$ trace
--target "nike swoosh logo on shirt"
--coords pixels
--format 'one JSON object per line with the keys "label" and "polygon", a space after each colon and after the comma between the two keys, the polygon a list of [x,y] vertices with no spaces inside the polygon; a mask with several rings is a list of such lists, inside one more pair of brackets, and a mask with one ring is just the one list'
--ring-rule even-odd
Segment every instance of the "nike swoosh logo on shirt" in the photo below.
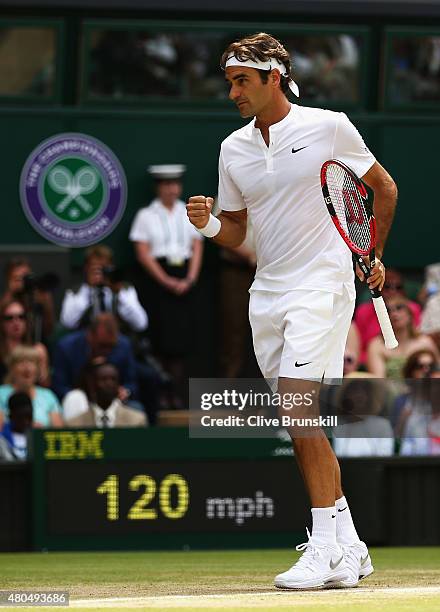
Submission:
{"label": "nike swoosh logo on shirt", "polygon": [[338,512],[342,512],[347,509],[347,506],[342,509],[338,509]]}
{"label": "nike swoosh logo on shirt", "polygon": [[333,570],[342,562],[343,558],[343,556],[341,556],[339,560],[336,562],[334,563],[331,559],[330,562],[330,568]]}
{"label": "nike swoosh logo on shirt", "polygon": [[297,149],[296,150],[293,146],[292,150],[292,153],[296,153],[306,148],[307,148],[308,144],[307,146],[301,147]]}

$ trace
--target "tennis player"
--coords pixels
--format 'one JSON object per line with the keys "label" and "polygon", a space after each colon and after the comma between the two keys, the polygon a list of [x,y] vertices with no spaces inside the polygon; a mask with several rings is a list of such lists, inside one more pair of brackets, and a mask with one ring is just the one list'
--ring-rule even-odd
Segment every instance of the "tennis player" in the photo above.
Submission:
{"label": "tennis player", "polygon": [[[291,104],[286,96],[290,91],[299,96],[298,87],[292,79],[289,55],[281,43],[265,32],[231,43],[224,53],[221,62],[230,90],[229,98],[237,105],[241,117],[253,120],[226,138],[220,147],[218,196],[221,213],[217,218],[210,213],[214,199],[203,196],[191,197],[187,205],[188,218],[203,235],[226,247],[237,247],[245,239],[248,214],[252,222],[256,240],[257,271],[251,290],[249,313],[256,356],[265,379],[278,379],[279,393],[310,393],[317,397],[321,378],[342,378],[344,348],[354,308],[355,292],[351,254],[334,227],[323,201],[320,184],[320,168],[325,160],[336,158],[344,162],[374,190],[378,235],[376,264],[368,281],[370,288],[383,287],[386,272],[380,259],[393,218],[397,195],[396,185],[388,173],[376,160],[345,114]],[[303,554],[294,567],[274,578],[277,588],[306,589],[333,586],[353,586],[374,571],[366,545],[358,537],[342,487],[338,462],[323,431],[309,437],[290,429],[295,455],[312,504],[312,532],[307,543],[297,547]]]}

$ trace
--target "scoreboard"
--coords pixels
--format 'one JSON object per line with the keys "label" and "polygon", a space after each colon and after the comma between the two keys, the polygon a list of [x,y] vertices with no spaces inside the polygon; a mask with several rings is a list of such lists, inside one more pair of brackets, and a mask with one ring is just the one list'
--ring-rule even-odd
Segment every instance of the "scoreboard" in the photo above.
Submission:
{"label": "scoreboard", "polygon": [[[185,428],[83,430],[32,430],[33,541],[35,550],[128,550],[248,547],[292,547],[305,539],[305,528],[311,521],[308,501],[300,475],[293,458],[289,438],[190,439]],[[438,457],[347,458],[340,461],[344,487],[359,532],[370,544],[409,545],[440,543],[439,514],[440,494]]]}
{"label": "scoreboard", "polygon": [[217,440],[189,439],[187,429],[149,429],[69,430],[33,430],[34,498],[34,547],[39,550],[184,548],[218,546],[264,546],[293,545],[304,538],[304,527],[309,521],[308,504],[300,477],[290,450],[290,442],[277,439],[245,439]]}

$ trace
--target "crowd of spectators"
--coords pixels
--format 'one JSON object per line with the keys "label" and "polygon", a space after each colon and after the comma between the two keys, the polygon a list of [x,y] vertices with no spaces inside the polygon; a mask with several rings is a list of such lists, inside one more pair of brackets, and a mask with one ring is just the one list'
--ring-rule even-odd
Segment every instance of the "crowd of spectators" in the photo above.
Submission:
{"label": "crowd of spectators", "polygon": [[183,166],[155,166],[149,170],[156,182],[157,196],[149,206],[141,207],[134,220],[130,235],[137,268],[129,271],[115,268],[112,250],[101,244],[90,247],[84,253],[83,278],[79,285],[65,287],[58,321],[55,315],[54,290],[59,281],[50,274],[39,277],[34,275],[29,261],[24,258],[10,260],[6,265],[0,307],[0,458],[12,459],[26,457],[26,434],[31,427],[143,427],[156,424],[158,409],[187,408],[187,354],[191,351],[193,300],[202,262],[203,240],[187,219],[185,205],[180,199]]}
{"label": "crowd of spectators", "polygon": [[438,103],[440,96],[440,36],[420,36],[408,34],[406,37],[398,36],[393,39],[390,57],[390,97],[393,104],[400,105],[422,102]]}
{"label": "crowd of spectators", "polygon": [[[411,288],[410,283],[406,282],[400,271],[388,269],[383,295],[399,345],[397,349],[390,351],[385,347],[371,301],[366,294],[356,308],[344,355],[344,382],[341,388],[348,392],[348,401],[345,393],[335,408],[342,424],[335,433],[334,446],[338,456],[391,455],[396,452],[403,455],[440,454],[440,341],[440,309],[437,305],[440,294],[440,264],[427,265],[424,285]],[[357,398],[355,402],[351,401],[353,394]]]}
{"label": "crowd of spectators", "polygon": [[[204,242],[188,221],[181,197],[183,166],[150,166],[150,173],[156,181],[156,199],[136,213],[129,236],[136,264],[130,274],[115,267],[111,248],[101,244],[90,247],[84,253],[83,279],[77,286],[65,287],[58,320],[52,292],[58,281],[50,274],[35,278],[29,261],[23,258],[13,259],[6,264],[0,308],[0,458],[15,459],[26,456],[26,434],[31,427],[143,427],[156,424],[160,411],[188,408],[188,358],[193,349],[195,320],[199,315],[195,301],[203,258]],[[440,263],[427,266],[425,284],[412,289],[399,270],[388,269],[383,295],[400,346],[392,351],[386,349],[368,292],[360,291],[344,354],[344,380],[332,396],[333,407],[339,418],[339,428],[334,433],[334,447],[339,456],[409,454],[440,454]],[[248,290],[256,268],[251,227],[245,243],[237,249],[219,249],[218,310],[220,321],[218,375],[225,377],[258,377],[248,322]]]}
{"label": "crowd of spectators", "polygon": [[[143,98],[147,97],[225,99],[227,94],[223,77],[218,68],[218,58],[230,40],[242,38],[243,32],[201,31],[150,31],[139,28],[139,30],[94,30],[91,42],[91,67],[88,84],[91,98],[109,98],[114,100]],[[362,38],[358,35],[331,33],[298,33],[282,37],[287,48],[294,59],[295,80],[299,83],[303,98],[318,101],[356,102],[360,96],[360,61]]]}

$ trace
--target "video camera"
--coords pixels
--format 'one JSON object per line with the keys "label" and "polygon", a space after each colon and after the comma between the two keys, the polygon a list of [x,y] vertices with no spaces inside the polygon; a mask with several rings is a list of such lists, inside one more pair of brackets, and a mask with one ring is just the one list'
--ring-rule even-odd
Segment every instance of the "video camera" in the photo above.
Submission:
{"label": "video camera", "polygon": [[52,273],[48,273],[41,275],[37,276],[31,273],[24,276],[23,281],[23,292],[28,294],[33,292],[36,289],[45,292],[50,292],[55,291],[58,287],[60,283],[60,278],[56,274]]}
{"label": "video camera", "polygon": [[104,266],[102,269],[102,273],[106,281],[110,283],[121,283],[125,281],[124,269],[113,266]]}

